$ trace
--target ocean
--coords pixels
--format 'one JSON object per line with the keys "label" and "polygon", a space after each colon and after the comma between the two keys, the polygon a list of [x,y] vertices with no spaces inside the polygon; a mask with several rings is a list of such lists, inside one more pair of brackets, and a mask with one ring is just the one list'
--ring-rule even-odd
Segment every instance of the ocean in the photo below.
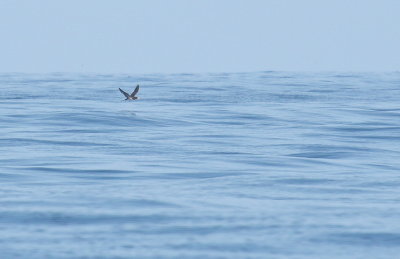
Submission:
{"label": "ocean", "polygon": [[[230,258],[397,258],[400,250],[400,73],[300,73],[264,71],[251,73],[179,74],[28,74],[12,73],[0,74],[0,254],[2,259],[15,258],[155,258]],[[118,87],[130,92],[140,83],[139,100],[126,102]]]}

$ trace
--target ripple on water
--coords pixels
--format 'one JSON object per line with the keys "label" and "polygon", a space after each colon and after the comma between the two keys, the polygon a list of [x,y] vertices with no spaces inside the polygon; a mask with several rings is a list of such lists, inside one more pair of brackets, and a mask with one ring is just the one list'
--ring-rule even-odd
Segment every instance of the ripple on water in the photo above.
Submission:
{"label": "ripple on water", "polygon": [[[400,109],[398,104],[400,73],[296,73],[266,71],[255,73],[183,74],[166,75],[98,74],[50,74],[46,75],[0,74],[0,254],[5,258],[293,258],[397,258],[400,244],[398,218],[400,134]],[[141,85],[140,100],[126,103],[117,88],[132,89],[137,82]]]}

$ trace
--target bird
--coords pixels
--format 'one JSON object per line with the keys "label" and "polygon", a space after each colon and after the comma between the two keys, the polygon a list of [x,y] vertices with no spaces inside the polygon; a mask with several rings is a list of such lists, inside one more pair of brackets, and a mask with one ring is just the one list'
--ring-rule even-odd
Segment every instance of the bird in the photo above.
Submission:
{"label": "bird", "polygon": [[133,94],[129,94],[121,89],[120,87],[119,90],[126,98],[125,100],[135,100],[139,98],[135,96],[138,92],[139,90],[139,85],[137,85],[135,89],[132,93]]}

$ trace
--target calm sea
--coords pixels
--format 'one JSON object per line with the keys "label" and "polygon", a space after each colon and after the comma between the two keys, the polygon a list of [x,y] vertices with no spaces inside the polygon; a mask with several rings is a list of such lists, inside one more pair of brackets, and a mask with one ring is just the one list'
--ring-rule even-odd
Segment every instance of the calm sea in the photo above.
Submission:
{"label": "calm sea", "polygon": [[[147,75],[111,74],[0,74],[0,255],[1,259],[16,258],[154,258],[230,258],[398,258],[400,251],[400,73],[300,73],[259,72],[245,73]],[[141,86],[138,101],[125,101],[118,88],[131,92],[138,82]]]}

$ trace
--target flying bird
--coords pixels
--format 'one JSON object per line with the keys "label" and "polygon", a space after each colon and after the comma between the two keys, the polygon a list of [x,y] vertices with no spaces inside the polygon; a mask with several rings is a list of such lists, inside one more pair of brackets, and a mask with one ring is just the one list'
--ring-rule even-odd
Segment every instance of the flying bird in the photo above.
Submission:
{"label": "flying bird", "polygon": [[138,92],[139,90],[139,85],[137,85],[135,89],[132,93],[133,94],[129,94],[121,89],[120,87],[119,90],[126,98],[125,100],[135,100],[139,98],[135,96]]}

